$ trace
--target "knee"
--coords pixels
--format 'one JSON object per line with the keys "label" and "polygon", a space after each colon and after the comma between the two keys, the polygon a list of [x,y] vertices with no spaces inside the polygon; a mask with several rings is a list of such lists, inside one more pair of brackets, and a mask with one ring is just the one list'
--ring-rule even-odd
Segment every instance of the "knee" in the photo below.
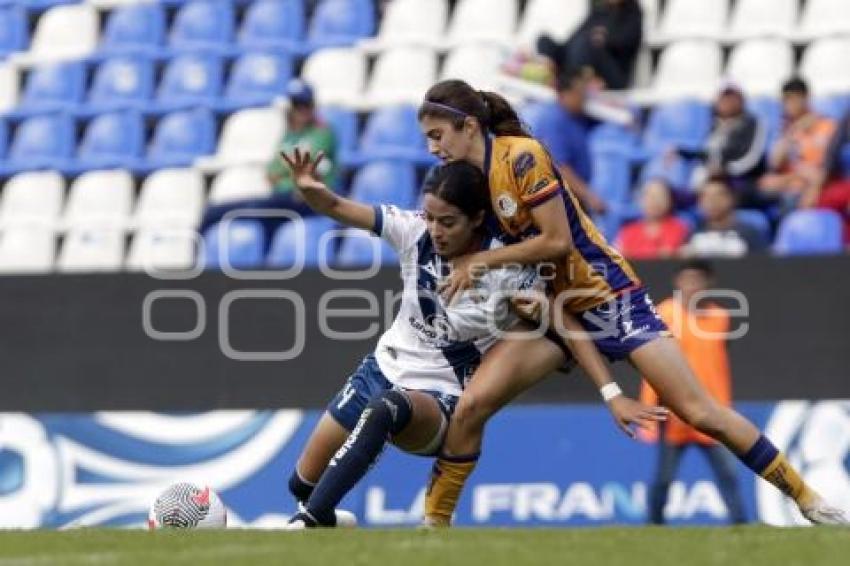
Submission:
{"label": "knee", "polygon": [[456,407],[452,418],[456,421],[458,425],[470,428],[482,427],[493,413],[496,410],[483,400],[471,394],[464,394],[460,399]]}
{"label": "knee", "polygon": [[412,418],[412,409],[410,401],[404,392],[392,389],[387,391],[372,399],[368,404],[365,411],[368,411],[365,417],[361,416],[361,422],[364,426],[367,421],[378,423],[392,435],[397,434],[409,424]]}

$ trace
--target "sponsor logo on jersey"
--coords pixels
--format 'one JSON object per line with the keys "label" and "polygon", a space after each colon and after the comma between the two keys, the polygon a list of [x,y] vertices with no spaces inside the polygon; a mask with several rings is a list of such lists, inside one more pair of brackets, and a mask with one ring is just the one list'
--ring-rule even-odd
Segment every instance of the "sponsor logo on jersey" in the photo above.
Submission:
{"label": "sponsor logo on jersey", "polygon": [[534,155],[529,152],[522,152],[514,159],[513,166],[513,172],[516,179],[519,179],[523,177],[535,166],[536,162]]}

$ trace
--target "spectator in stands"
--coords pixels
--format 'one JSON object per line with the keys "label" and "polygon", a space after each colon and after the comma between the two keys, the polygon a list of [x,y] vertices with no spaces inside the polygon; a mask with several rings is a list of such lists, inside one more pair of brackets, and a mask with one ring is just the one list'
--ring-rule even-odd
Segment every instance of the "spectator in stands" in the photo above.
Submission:
{"label": "spectator in stands", "polygon": [[802,194],[799,204],[801,208],[817,207],[836,211],[844,217],[845,227],[845,242],[850,246],[850,112],[848,112],[838,124],[826,154],[822,181],[814,184]]}
{"label": "spectator in stands", "polygon": [[782,99],[784,114],[784,124],[781,137],[776,141],[770,151],[768,164],[770,171],[759,179],[759,189],[763,195],[777,197],[788,202],[795,203],[802,193],[809,191],[815,185],[822,181],[824,173],[824,164],[827,148],[835,130],[835,123],[831,119],[819,115],[812,110],[809,104],[809,92],[807,84],[801,79],[793,78],[784,85],[782,91]]}
{"label": "spectator in stands", "polygon": [[617,249],[630,259],[654,259],[674,256],[687,240],[690,229],[686,223],[672,214],[673,202],[672,190],[663,179],[652,179],[643,188],[641,198],[642,218],[623,227],[617,237],[616,244]]}
{"label": "spectator in stands", "polygon": [[739,86],[733,83],[727,83],[722,88],[714,104],[714,115],[711,131],[703,147],[697,150],[689,148],[676,148],[676,153],[687,159],[696,159],[702,162],[702,167],[698,168],[694,176],[694,186],[699,186],[709,177],[724,176],[736,192],[743,196],[748,196],[754,191],[759,178],[764,172],[764,156],[767,140],[766,128],[762,122],[746,109],[744,95]]}
{"label": "spectator in stands", "polygon": [[584,22],[565,43],[558,43],[547,35],[540,36],[537,43],[537,51],[552,60],[558,74],[569,68],[591,69],[604,88],[620,90],[627,87],[630,81],[634,65],[642,40],[642,13],[638,0],[603,0],[596,2]]}
{"label": "spectator in stands", "polygon": [[747,254],[765,251],[769,244],[757,229],[738,220],[735,212],[737,196],[724,178],[711,178],[700,188],[698,205],[703,221],[682,250],[684,255],[706,257],[740,257]]}
{"label": "spectator in stands", "polygon": [[[658,305],[658,313],[679,342],[689,364],[707,392],[723,405],[731,406],[731,380],[726,341],[730,326],[729,312],[706,297],[701,298],[696,295],[710,289],[714,278],[713,267],[704,260],[690,260],[679,268],[674,280],[676,293]],[[729,514],[729,521],[737,524],[747,522],[737,477],[735,460],[726,448],[671,415],[666,423],[662,423],[658,434],[641,431],[641,438],[648,441],[659,441],[659,458],[654,480],[648,498],[648,518],[651,523],[663,524],[665,519],[663,513],[669,490],[684,452],[690,447],[697,447],[704,453],[716,476],[721,493]],[[653,405],[659,402],[657,395],[645,381],[641,389],[641,401]]]}

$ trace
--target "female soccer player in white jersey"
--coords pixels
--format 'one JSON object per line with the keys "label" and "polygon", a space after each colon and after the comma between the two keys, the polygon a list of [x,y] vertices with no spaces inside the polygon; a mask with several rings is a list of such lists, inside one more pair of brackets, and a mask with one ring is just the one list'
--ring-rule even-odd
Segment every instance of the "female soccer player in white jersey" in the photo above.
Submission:
{"label": "female soccer player in white jersey", "polygon": [[[291,528],[336,525],[335,509],[341,499],[363,477],[388,441],[413,454],[434,455],[441,445],[454,405],[485,351],[496,342],[499,331],[512,327],[518,320],[510,305],[511,294],[532,288],[539,278],[533,268],[496,269],[484,276],[473,294],[465,293],[455,305],[447,306],[437,292],[438,283],[448,272],[448,261],[459,255],[502,245],[484,229],[485,215],[490,209],[486,182],[480,170],[462,161],[437,168],[424,188],[423,213],[403,211],[391,206],[369,206],[335,195],[313,176],[318,160],[296,150],[293,155],[283,155],[308,206],[347,225],[375,232],[399,252],[404,290],[399,312],[390,328],[382,335],[374,352],[366,356],[323,415],[301,455],[288,485],[303,507],[290,523]],[[525,335],[520,380],[527,374],[537,381],[565,363],[566,355],[557,340]],[[610,379],[605,364],[590,341],[576,346],[575,355],[586,371],[600,379]],[[632,413],[619,423],[623,426],[661,419],[665,416],[632,400]]]}

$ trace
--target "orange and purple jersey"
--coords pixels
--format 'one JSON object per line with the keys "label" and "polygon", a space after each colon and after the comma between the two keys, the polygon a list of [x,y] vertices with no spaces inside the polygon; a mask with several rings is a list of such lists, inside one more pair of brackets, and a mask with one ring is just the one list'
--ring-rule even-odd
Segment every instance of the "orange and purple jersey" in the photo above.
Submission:
{"label": "orange and purple jersey", "polygon": [[623,290],[641,286],[640,281],[632,268],[619,252],[610,245],[582,209],[578,200],[564,184],[547,151],[536,139],[522,137],[500,136],[486,139],[485,173],[488,178],[493,210],[507,241],[516,241],[537,235],[539,231],[535,225],[532,216],[533,208],[553,198],[563,198],[573,242],[573,248],[566,259],[556,264],[553,288],[556,293],[566,291],[574,294],[564,304],[572,312],[581,312],[613,299]]}

